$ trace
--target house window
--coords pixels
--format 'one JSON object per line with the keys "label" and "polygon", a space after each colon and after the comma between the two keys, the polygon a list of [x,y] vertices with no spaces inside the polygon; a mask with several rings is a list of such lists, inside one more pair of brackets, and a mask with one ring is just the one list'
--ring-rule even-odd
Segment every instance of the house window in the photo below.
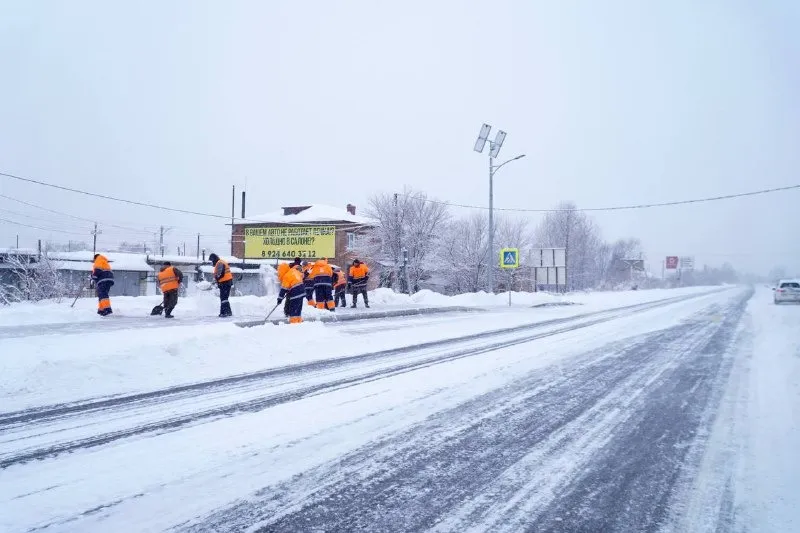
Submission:
{"label": "house window", "polygon": [[353,250],[356,248],[357,244],[357,234],[353,232],[348,232],[347,235],[347,249],[349,250]]}

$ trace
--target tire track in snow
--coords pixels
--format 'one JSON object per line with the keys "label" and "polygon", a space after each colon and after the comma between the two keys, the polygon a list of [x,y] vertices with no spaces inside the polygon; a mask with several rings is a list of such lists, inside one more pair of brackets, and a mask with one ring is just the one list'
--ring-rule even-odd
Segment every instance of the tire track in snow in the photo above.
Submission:
{"label": "tire track in snow", "polygon": [[322,370],[330,370],[380,359],[406,355],[412,352],[430,348],[440,347],[558,325],[570,323],[606,315],[616,318],[645,310],[705,296],[718,291],[710,291],[702,293],[676,297],[551,320],[539,321],[512,327],[493,330],[462,336],[403,346],[398,348],[275,368],[183,385],[147,392],[38,407],[12,412],[0,413],[0,430],[20,424],[26,424],[42,420],[52,419],[131,404],[142,405],[143,402],[154,401],[158,403],[168,397],[205,394],[209,391],[236,387],[244,383],[262,381],[267,379],[300,375]]}
{"label": "tire track in snow", "polygon": [[719,350],[730,339],[731,327],[738,321],[749,293],[726,310],[728,318],[720,324],[703,317],[631,342],[613,345],[572,360],[554,377],[552,368],[534,372],[516,383],[433,417],[417,428],[356,451],[333,464],[306,473],[285,484],[267,488],[249,500],[207,517],[204,521],[182,528],[187,531],[341,531],[523,531],[636,531],[656,529],[666,512],[664,504],[681,467],[688,444],[696,435],[701,413],[711,399],[716,377],[724,376]]}
{"label": "tire track in snow", "polygon": [[[332,372],[320,374],[320,381],[305,386],[301,384],[283,392],[263,394],[265,383],[263,377],[253,387],[257,397],[245,401],[241,400],[242,388],[233,388],[228,395],[222,397],[220,405],[204,409],[191,399],[180,398],[184,403],[185,411],[177,416],[170,415],[165,401],[158,402],[159,396],[147,398],[157,401],[143,406],[138,401],[131,404],[138,412],[143,410],[152,420],[126,425],[114,431],[103,431],[102,426],[115,417],[125,417],[116,410],[129,406],[131,402],[116,403],[111,400],[111,407],[99,410],[91,404],[84,410],[67,410],[73,426],[66,426],[58,417],[54,420],[45,412],[35,413],[38,424],[7,417],[14,422],[16,431],[4,430],[0,444],[11,444],[9,452],[0,451],[0,469],[85,448],[100,446],[122,439],[149,433],[170,431],[206,420],[261,410],[277,405],[315,395],[390,377],[439,364],[584,328],[618,319],[649,309],[696,298],[703,295],[691,295],[574,317],[565,318],[417,345],[415,351],[405,348],[368,354],[379,357],[401,354],[405,360],[411,355],[415,357],[411,362],[407,361],[370,371],[363,368],[364,355],[348,358],[361,363],[353,366],[356,374],[338,378],[340,360],[332,360],[298,366],[304,369],[334,366]],[[423,348],[446,346],[460,342],[477,340],[490,341],[460,349],[426,355]],[[87,420],[84,411],[92,411],[101,418],[95,423]],[[239,386],[239,380],[223,380],[229,385]],[[537,329],[546,329],[540,333],[526,333]],[[74,437],[75,431],[82,432],[84,436]],[[209,395],[215,390],[211,390],[201,392]],[[563,325],[552,330],[546,327]],[[258,374],[271,375],[272,371]],[[26,440],[34,443],[26,446]]]}

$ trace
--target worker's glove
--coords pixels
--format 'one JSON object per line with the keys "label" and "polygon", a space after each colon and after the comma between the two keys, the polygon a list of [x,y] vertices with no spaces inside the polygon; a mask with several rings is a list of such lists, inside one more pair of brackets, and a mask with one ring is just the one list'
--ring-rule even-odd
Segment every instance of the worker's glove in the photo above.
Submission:
{"label": "worker's glove", "polygon": [[283,299],[284,298],[277,298],[277,305],[280,305],[282,303]]}

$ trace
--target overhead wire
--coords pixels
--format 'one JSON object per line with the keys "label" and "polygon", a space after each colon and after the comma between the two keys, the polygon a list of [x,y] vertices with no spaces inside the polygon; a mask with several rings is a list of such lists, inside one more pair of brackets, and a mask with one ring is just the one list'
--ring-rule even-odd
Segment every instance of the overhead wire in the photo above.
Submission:
{"label": "overhead wire", "polygon": [[133,232],[142,233],[153,233],[144,229],[139,229],[108,222],[103,222],[96,219],[92,219],[75,215],[68,213],[48,208],[9,196],[4,194],[0,194],[0,198],[4,198],[21,204],[55,214],[64,216],[78,220],[100,224],[106,227],[112,227]]}
{"label": "overhead wire", "polygon": [[[144,207],[185,214],[208,217],[227,220],[231,220],[235,223],[260,223],[265,221],[256,219],[231,217],[226,215],[169,207],[152,203],[126,199],[64,186],[54,184],[17,175],[4,172],[0,172],[0,176],[38,185],[57,189],[87,196],[94,197]],[[287,225],[307,225],[307,222],[300,222],[282,221],[279,223]],[[366,223],[360,223],[352,222],[352,228],[356,229],[370,226]]]}
{"label": "overhead wire", "polygon": [[4,218],[0,218],[0,221],[19,226],[31,228],[49,232],[54,232],[75,235],[80,235],[84,236],[87,233],[81,233],[51,228],[46,228],[38,226],[22,223],[10,220]]}
{"label": "overhead wire", "polygon": [[[800,189],[800,184],[787,186],[778,187],[747,192],[692,199],[664,202],[603,207],[575,208],[557,208],[541,209],[519,208],[491,208],[496,211],[517,212],[528,212],[545,213],[554,212],[577,211],[593,212],[630,210],[682,205],[710,202],[766,194],[796,189]],[[425,198],[423,202],[462,208],[488,210],[490,207],[482,206],[460,204],[429,199]],[[407,197],[409,193],[398,193],[398,195],[402,195]]]}

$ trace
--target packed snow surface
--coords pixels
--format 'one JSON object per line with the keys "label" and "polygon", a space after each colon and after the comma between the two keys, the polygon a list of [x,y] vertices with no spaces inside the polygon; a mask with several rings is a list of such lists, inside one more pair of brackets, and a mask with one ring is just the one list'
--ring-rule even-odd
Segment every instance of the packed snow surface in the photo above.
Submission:
{"label": "packed snow surface", "polygon": [[[409,297],[382,290],[370,294],[372,308],[475,307],[481,311],[346,322],[240,328],[230,321],[217,319],[218,300],[208,291],[181,300],[174,321],[148,315],[157,298],[115,298],[113,319],[94,317],[92,301],[14,305],[0,310],[0,531],[522,531],[799,531],[795,497],[799,486],[800,402],[800,306],[773,306],[770,290],[730,287],[555,295],[514,293],[508,308],[508,294],[447,297],[426,291]],[[263,316],[276,305],[274,298],[232,298],[236,319]],[[568,303],[580,305],[532,307],[543,303]]]}

